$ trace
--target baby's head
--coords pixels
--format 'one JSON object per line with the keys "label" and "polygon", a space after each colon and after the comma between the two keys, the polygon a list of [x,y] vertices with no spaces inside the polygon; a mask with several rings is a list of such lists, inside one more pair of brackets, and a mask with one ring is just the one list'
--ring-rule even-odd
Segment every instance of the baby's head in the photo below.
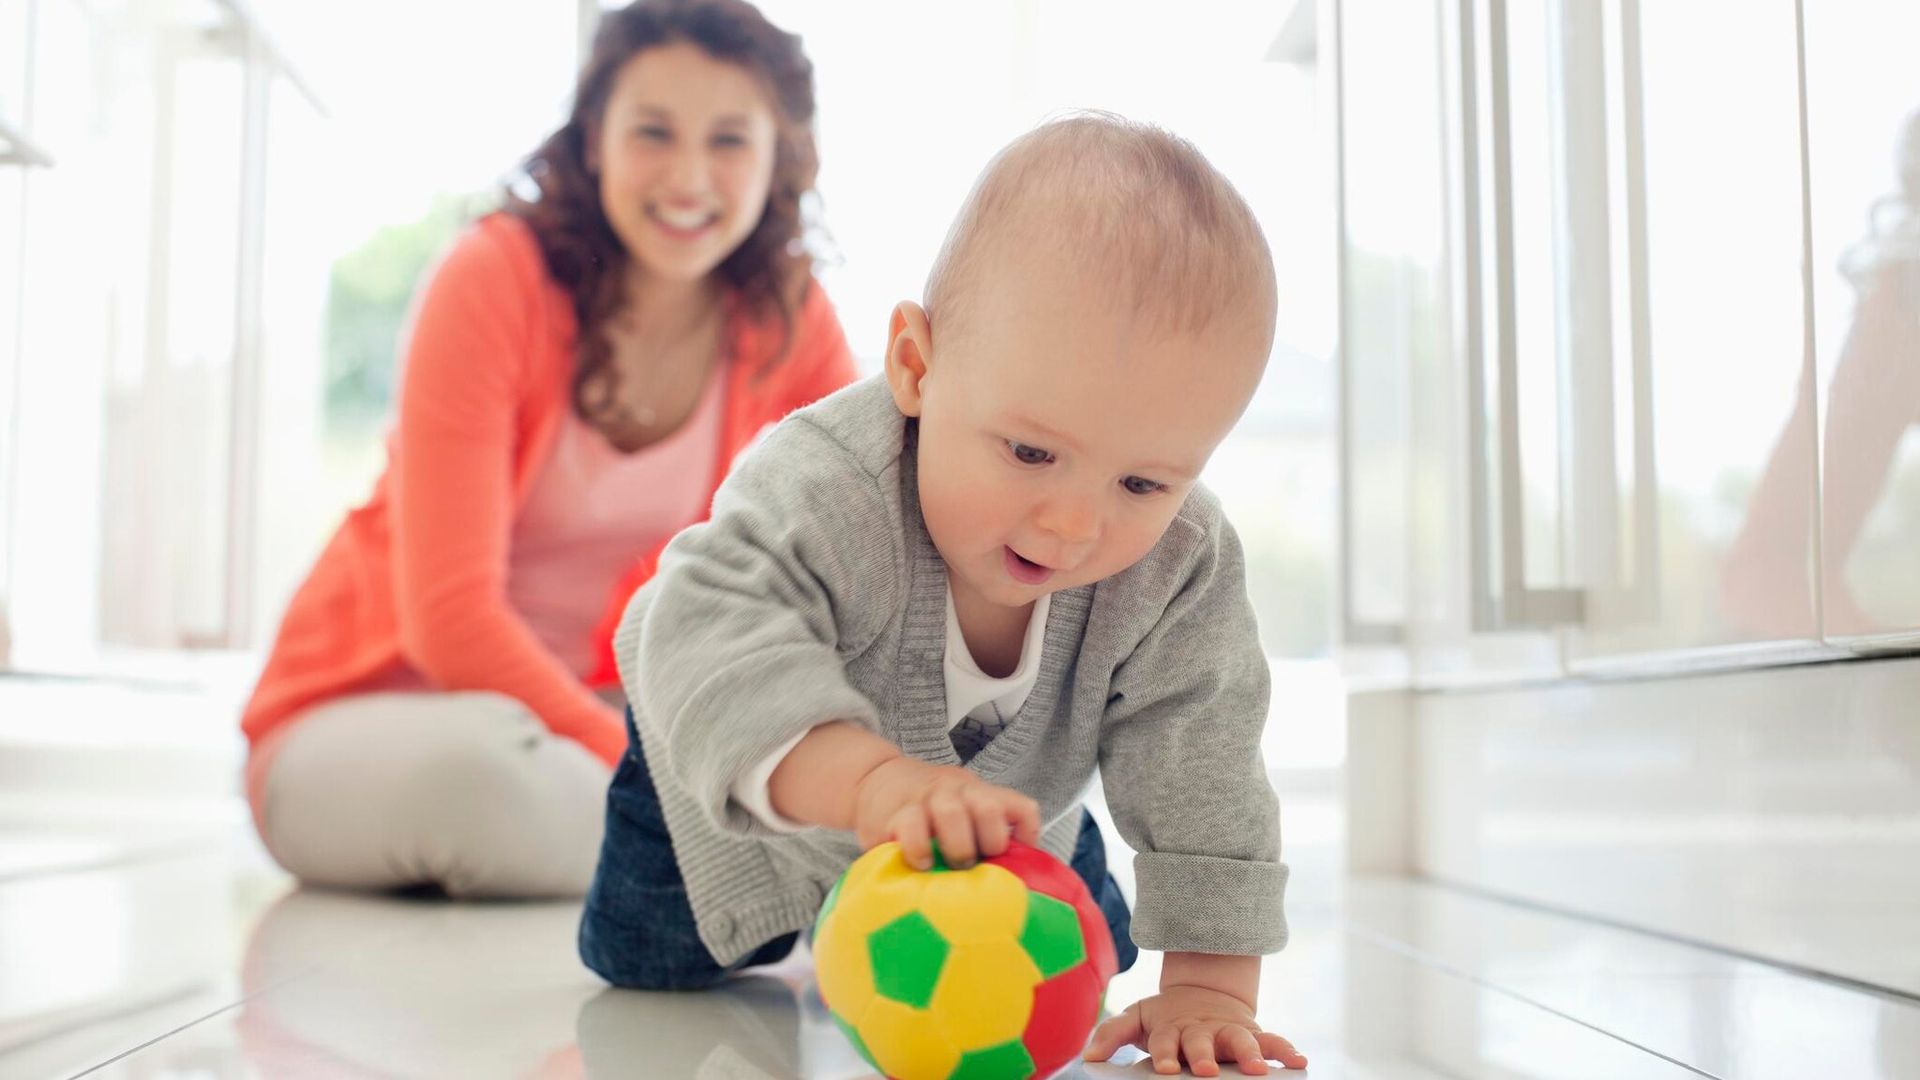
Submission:
{"label": "baby's head", "polygon": [[1050,122],[1015,141],[989,164],[952,227],[928,279],[924,306],[903,302],[892,314],[886,369],[899,408],[919,420],[919,486],[922,512],[956,589],[997,605],[1022,606],[1047,593],[1100,580],[1133,565],[1158,542],[1214,449],[1241,415],[1259,381],[1271,346],[1276,304],[1273,266],[1264,237],[1245,202],[1189,143],[1156,128],[1100,114]]}

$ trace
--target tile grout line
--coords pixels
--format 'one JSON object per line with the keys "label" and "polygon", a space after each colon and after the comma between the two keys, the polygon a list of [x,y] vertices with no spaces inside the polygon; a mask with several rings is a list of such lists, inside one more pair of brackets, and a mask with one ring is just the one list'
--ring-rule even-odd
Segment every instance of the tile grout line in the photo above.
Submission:
{"label": "tile grout line", "polygon": [[1373,930],[1349,923],[1345,927],[1348,934],[1405,957],[1417,963],[1457,978],[1488,991],[1537,1009],[1700,1076],[1716,1080],[1727,1080],[1720,1074],[1710,1072],[1639,1043],[1508,988],[1495,984],[1484,977],[1461,968],[1413,946]]}
{"label": "tile grout line", "polygon": [[245,1005],[259,997],[274,992],[327,966],[325,963],[316,963],[243,995],[231,1002],[117,1053],[72,1075],[68,1080],[78,1080],[106,1068],[111,1065],[200,1024]]}
{"label": "tile grout line", "polygon": [[[67,1080],[79,1080],[214,1018],[239,1008],[340,963],[339,959],[331,958],[315,961],[242,995],[229,1003],[134,1045],[71,1075]],[[363,944],[372,945],[387,945],[406,935],[402,932],[396,932]]]}
{"label": "tile grout line", "polygon": [[0,1045],[0,1059],[88,1028],[123,1019],[175,1002],[189,999],[203,987],[197,983],[190,983],[167,991],[127,1001],[116,1007],[100,1011],[77,1010],[68,1020],[35,1031],[31,1034]]}

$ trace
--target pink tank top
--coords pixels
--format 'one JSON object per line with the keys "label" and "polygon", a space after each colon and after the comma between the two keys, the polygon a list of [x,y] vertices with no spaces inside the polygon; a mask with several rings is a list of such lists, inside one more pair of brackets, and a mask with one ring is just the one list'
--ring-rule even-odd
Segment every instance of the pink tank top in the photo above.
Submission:
{"label": "pink tank top", "polygon": [[[506,598],[536,635],[582,679],[594,668],[593,630],[610,592],[637,559],[706,512],[705,495],[719,453],[726,367],[718,363],[693,413],[677,432],[634,455],[621,454],[569,408],[560,422],[554,446],[512,528]],[[265,781],[284,738],[296,728],[290,723],[272,733],[248,755],[244,783],[257,829],[264,835]],[[402,666],[355,690],[359,693],[426,689],[426,679],[410,667]]]}
{"label": "pink tank top", "polygon": [[544,463],[512,528],[506,599],[540,639],[576,674],[584,678],[595,666],[592,633],[612,589],[639,558],[706,513],[707,489],[718,457],[726,365],[717,363],[690,418],[667,438],[631,455],[619,452],[570,408],[562,420],[550,455]]}

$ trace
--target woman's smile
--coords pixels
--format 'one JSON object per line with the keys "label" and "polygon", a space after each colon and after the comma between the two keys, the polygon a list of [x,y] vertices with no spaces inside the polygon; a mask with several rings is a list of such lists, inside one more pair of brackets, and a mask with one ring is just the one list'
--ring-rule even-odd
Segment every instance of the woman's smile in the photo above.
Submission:
{"label": "woman's smile", "polygon": [[647,209],[647,217],[659,230],[671,239],[686,241],[697,239],[713,228],[719,221],[721,216],[718,211],[707,209],[675,209],[655,204]]}

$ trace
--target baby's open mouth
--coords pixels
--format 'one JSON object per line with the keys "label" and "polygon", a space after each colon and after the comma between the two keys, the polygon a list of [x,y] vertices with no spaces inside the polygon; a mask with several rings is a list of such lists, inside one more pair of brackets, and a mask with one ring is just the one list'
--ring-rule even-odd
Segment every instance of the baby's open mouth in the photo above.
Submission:
{"label": "baby's open mouth", "polygon": [[1041,584],[1053,575],[1053,569],[1026,558],[1008,546],[1003,548],[1005,563],[1009,574],[1016,580],[1028,585]]}

